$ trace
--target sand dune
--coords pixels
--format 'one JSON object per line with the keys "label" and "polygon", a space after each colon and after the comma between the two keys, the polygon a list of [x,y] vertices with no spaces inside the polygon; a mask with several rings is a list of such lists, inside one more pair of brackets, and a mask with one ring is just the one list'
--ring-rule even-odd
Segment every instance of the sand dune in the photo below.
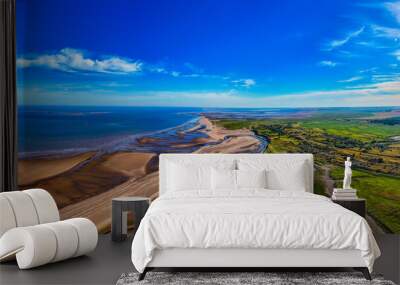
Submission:
{"label": "sand dune", "polygon": [[[118,153],[100,155],[88,161],[77,162],[74,168],[66,168],[66,171],[53,177],[47,173],[43,172],[42,174],[45,178],[26,185],[20,185],[21,189],[32,188],[43,188],[50,192],[56,201],[57,205],[62,208],[105,192],[127,181],[131,178],[139,178],[155,169],[148,168],[149,163],[156,154],[146,153],[136,153],[116,152]],[[31,161],[31,168],[40,167],[41,171],[54,169],[58,169],[58,162],[64,163],[64,160],[54,159],[36,159]],[[64,158],[68,162],[70,158]]]}
{"label": "sand dune", "polygon": [[94,222],[100,232],[106,232],[110,230],[111,218],[111,201],[113,197],[126,196],[141,196],[153,198],[156,198],[158,194],[158,170],[139,179],[133,178],[118,186],[108,191],[90,198],[63,208],[60,210],[61,218],[65,219],[75,217],[84,217],[88,218]]}
{"label": "sand dune", "polygon": [[150,160],[155,157],[155,153],[142,153],[124,152],[120,152],[114,154],[110,156],[103,162],[102,161],[102,166],[111,170],[112,171],[117,171],[122,173],[129,177],[140,177],[148,173],[146,167]]}
{"label": "sand dune", "polygon": [[96,154],[93,152],[89,152],[68,157],[56,158],[29,159],[23,160],[18,160],[18,184],[21,186],[28,185],[36,182],[40,180],[52,177],[70,170],[81,163],[89,159]]}

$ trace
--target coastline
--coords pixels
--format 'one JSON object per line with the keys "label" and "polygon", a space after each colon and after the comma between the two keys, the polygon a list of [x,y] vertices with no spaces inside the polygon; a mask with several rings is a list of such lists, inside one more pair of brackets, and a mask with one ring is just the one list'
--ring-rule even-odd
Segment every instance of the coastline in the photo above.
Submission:
{"label": "coastline", "polygon": [[205,133],[210,138],[210,142],[216,143],[204,146],[198,149],[195,153],[237,153],[246,152],[250,153],[259,152],[259,147],[261,143],[259,139],[255,135],[255,134],[247,129],[233,130],[228,130],[213,123],[211,120],[204,116],[202,116],[198,122],[206,127],[201,131]]}
{"label": "coastline", "polygon": [[30,177],[23,176],[20,183],[21,188],[44,188],[52,194],[60,209],[60,214],[63,219],[75,217],[85,217],[94,221],[100,232],[110,231],[111,213],[111,198],[119,196],[145,196],[153,199],[158,196],[158,154],[172,149],[175,152],[218,153],[260,152],[262,141],[252,132],[246,129],[236,130],[228,130],[217,125],[203,114],[194,122],[189,120],[186,130],[180,126],[166,130],[136,136],[135,145],[130,145],[130,148],[109,152],[86,152],[62,157],[50,156],[21,159],[19,164],[20,172],[29,166],[29,169],[38,169],[33,174],[29,171]]}

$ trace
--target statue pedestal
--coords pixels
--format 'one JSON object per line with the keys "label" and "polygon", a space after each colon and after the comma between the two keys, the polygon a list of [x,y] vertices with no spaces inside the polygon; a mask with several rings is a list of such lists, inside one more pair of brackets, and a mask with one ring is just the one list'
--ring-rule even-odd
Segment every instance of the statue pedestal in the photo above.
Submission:
{"label": "statue pedestal", "polygon": [[335,199],[337,200],[332,199],[333,202],[340,205],[345,208],[356,213],[365,218],[366,216],[366,200],[364,199],[354,198],[356,199]]}
{"label": "statue pedestal", "polygon": [[335,200],[351,200],[358,199],[357,194],[357,190],[355,189],[348,189],[334,188],[333,194],[332,195],[332,199]]}

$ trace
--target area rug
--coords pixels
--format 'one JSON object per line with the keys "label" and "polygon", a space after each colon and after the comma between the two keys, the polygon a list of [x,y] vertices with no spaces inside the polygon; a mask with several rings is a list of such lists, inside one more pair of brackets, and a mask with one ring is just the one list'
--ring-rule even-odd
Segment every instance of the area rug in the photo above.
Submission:
{"label": "area rug", "polygon": [[335,285],[356,285],[360,284],[377,285],[396,285],[392,281],[384,280],[381,276],[373,275],[373,281],[366,280],[361,273],[355,272],[320,272],[316,273],[310,272],[148,272],[144,280],[138,282],[138,273],[132,273],[122,274],[115,285],[139,285],[154,284],[161,285],[165,284],[178,285],[190,284],[237,285],[255,284],[278,285],[316,284]]}

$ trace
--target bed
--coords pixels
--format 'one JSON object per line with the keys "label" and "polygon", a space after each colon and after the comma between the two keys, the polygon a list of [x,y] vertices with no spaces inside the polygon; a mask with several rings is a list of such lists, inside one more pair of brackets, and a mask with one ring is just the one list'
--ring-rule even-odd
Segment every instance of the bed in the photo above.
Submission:
{"label": "bed", "polygon": [[351,267],[362,271],[365,277],[369,280],[375,259],[379,257],[380,252],[369,226],[364,218],[332,202],[329,198],[319,195],[313,194],[313,156],[309,154],[161,154],[159,168],[159,197],[151,204],[136,233],[132,245],[132,261],[136,269],[141,273],[138,279],[143,279],[147,271],[154,268],[189,267],[234,267],[238,268],[303,267]]}

